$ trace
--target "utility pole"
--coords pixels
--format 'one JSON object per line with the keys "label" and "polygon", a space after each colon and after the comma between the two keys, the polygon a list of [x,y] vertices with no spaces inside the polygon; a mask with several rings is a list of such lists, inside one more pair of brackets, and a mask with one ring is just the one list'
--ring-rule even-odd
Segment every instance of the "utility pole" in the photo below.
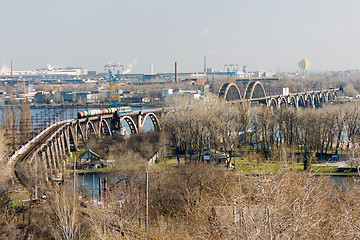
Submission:
{"label": "utility pole", "polygon": [[177,66],[177,62],[175,62],[175,82],[179,81],[178,80]]}
{"label": "utility pole", "polygon": [[148,168],[146,168],[146,181],[145,198],[145,228],[146,230],[148,226],[149,210],[149,195],[148,190],[149,186],[148,175]]}
{"label": "utility pole", "polygon": [[93,177],[92,192],[92,205],[94,203],[95,197],[95,175],[94,174],[92,175]]}
{"label": "utility pole", "polygon": [[76,185],[76,156],[74,156],[74,160],[73,173],[73,185],[74,195],[75,197]]}
{"label": "utility pole", "polygon": [[99,193],[98,202],[101,202],[102,200],[102,191],[101,186],[102,188],[102,181],[100,176],[99,178]]}
{"label": "utility pole", "polygon": [[38,198],[38,194],[37,190],[38,192],[37,185],[37,161],[36,154],[34,155],[35,167],[35,175],[34,173],[35,177],[35,190],[34,188],[35,192],[35,200],[39,199]]}

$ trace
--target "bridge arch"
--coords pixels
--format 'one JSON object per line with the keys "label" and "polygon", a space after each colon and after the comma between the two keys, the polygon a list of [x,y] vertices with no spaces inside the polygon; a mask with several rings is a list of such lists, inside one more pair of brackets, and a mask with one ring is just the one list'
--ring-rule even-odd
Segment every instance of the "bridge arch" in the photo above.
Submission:
{"label": "bridge arch", "polygon": [[298,103],[297,104],[299,109],[300,107],[305,108],[306,107],[305,100],[303,95],[299,95],[298,98],[298,102],[297,100]]}
{"label": "bridge arch", "polygon": [[291,106],[295,108],[298,108],[297,103],[296,97],[294,96],[290,96],[288,103],[288,106]]}
{"label": "bridge arch", "polygon": [[329,90],[326,94],[326,96],[327,102],[332,100],[332,94]]}
{"label": "bridge arch", "polygon": [[332,95],[332,99],[335,100],[338,98],[338,94],[335,90]]}
{"label": "bridge arch", "polygon": [[80,139],[82,143],[83,144],[85,145],[86,139],[87,134],[86,133],[83,128],[82,128],[80,124],[76,124],[75,127],[75,131],[77,146],[81,145],[80,144]]}
{"label": "bridge arch", "polygon": [[279,104],[277,105],[281,108],[283,108],[287,107],[287,101],[285,97],[280,97],[279,100]]}
{"label": "bridge arch", "polygon": [[143,128],[146,118],[148,117],[150,118],[152,122],[154,127],[154,131],[156,131],[160,132],[161,128],[160,127],[160,123],[157,117],[154,113],[149,113],[145,115],[143,119],[141,129]]}
{"label": "bridge arch", "polygon": [[321,105],[327,102],[327,100],[326,93],[322,92],[319,94],[319,100]]}
{"label": "bridge arch", "polygon": [[99,134],[100,136],[102,135],[106,135],[104,134],[111,136],[112,134],[111,129],[108,122],[106,120],[102,119],[99,124]]}
{"label": "bridge arch", "polygon": [[265,98],[266,96],[265,90],[264,88],[260,81],[253,81],[248,83],[245,90],[244,99],[248,99]]}
{"label": "bridge arch", "polygon": [[120,120],[121,125],[124,119],[125,120],[129,127],[131,132],[131,134],[136,134],[138,133],[138,129],[133,119],[129,116],[123,116]]}
{"label": "bridge arch", "polygon": [[313,98],[311,94],[306,94],[305,97],[305,106],[308,107],[314,107],[314,105]]}
{"label": "bridge arch", "polygon": [[76,129],[77,125],[73,125],[75,126],[69,127],[69,143],[72,144],[73,144],[74,150],[77,150],[78,146],[78,138],[76,134]]}
{"label": "bridge arch", "polygon": [[88,138],[89,134],[93,134],[97,135],[96,129],[94,125],[91,121],[88,121],[86,124],[86,135]]}
{"label": "bridge arch", "polygon": [[314,107],[317,108],[321,107],[322,103],[321,105],[320,96],[320,92],[319,94],[315,93],[314,93],[313,97]]}
{"label": "bridge arch", "polygon": [[227,101],[238,101],[242,100],[239,88],[233,83],[225,83],[220,87],[218,95],[218,97]]}
{"label": "bridge arch", "polygon": [[271,98],[268,103],[268,106],[273,108],[277,108],[278,107],[278,103],[276,99],[277,98]]}

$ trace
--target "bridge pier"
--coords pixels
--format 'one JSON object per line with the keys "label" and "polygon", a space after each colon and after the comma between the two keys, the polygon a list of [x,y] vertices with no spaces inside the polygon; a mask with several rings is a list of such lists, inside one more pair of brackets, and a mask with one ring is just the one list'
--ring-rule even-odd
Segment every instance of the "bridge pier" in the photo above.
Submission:
{"label": "bridge pier", "polygon": [[136,126],[138,130],[139,133],[142,132],[142,111],[139,111],[138,115],[136,117],[137,121],[136,122]]}
{"label": "bridge pier", "polygon": [[70,129],[71,128],[67,127],[64,130],[64,140],[67,146],[67,155],[70,155],[71,154],[70,143],[70,139],[69,135]]}
{"label": "bridge pier", "polygon": [[62,169],[63,166],[62,161],[63,157],[61,149],[61,145],[59,139],[60,141],[58,133],[57,136],[55,138],[55,146],[57,158]]}
{"label": "bridge pier", "polygon": [[50,153],[50,149],[49,145],[46,145],[45,153],[46,155],[47,164],[49,171],[50,174],[54,174],[54,168],[51,155]]}
{"label": "bridge pier", "polygon": [[50,151],[51,155],[52,163],[54,170],[54,174],[57,175],[58,175],[59,171],[59,166],[57,160],[56,154],[55,151],[54,142],[55,141],[51,140],[50,145]]}
{"label": "bridge pier", "polygon": [[65,139],[64,139],[65,137],[64,132],[61,132],[60,136],[60,140],[62,148],[62,154],[64,157],[64,162],[65,166],[67,165],[68,161],[68,155],[66,149],[65,143]]}
{"label": "bridge pier", "polygon": [[41,155],[40,154],[40,159],[42,163],[42,165],[44,169],[43,169],[44,171],[43,172],[45,180],[46,183],[48,180],[48,168],[47,163],[46,152],[42,150],[40,153]]}
{"label": "bridge pier", "polygon": [[69,128],[68,137],[69,145],[70,147],[70,136],[72,137],[73,143],[74,151],[78,151],[79,150],[78,147],[78,135],[77,137],[78,125],[76,124],[72,124]]}

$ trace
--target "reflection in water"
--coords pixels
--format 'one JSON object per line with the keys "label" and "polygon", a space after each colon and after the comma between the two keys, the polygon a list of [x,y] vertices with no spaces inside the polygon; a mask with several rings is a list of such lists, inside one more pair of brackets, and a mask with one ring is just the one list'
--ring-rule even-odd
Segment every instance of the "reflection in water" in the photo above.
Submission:
{"label": "reflection in water", "polygon": [[111,172],[95,172],[93,173],[82,173],[77,175],[77,185],[86,195],[95,197],[94,198],[94,199],[98,199],[99,193],[99,178],[107,178],[109,187],[111,186],[121,179],[121,176],[118,176]]}

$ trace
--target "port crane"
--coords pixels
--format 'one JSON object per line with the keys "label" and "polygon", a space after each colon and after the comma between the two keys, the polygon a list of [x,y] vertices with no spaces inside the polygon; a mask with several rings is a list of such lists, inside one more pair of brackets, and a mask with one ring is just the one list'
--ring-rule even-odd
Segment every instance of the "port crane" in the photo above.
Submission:
{"label": "port crane", "polygon": [[238,64],[234,63],[235,64],[225,64],[224,67],[226,69],[228,78],[230,83],[232,80],[235,84],[238,71],[238,67],[239,68]]}
{"label": "port crane", "polygon": [[124,66],[119,63],[115,64],[114,64],[109,63],[105,65],[105,71],[108,71],[109,77],[109,99],[112,104],[117,105],[121,102],[120,89],[120,74],[124,72]]}

